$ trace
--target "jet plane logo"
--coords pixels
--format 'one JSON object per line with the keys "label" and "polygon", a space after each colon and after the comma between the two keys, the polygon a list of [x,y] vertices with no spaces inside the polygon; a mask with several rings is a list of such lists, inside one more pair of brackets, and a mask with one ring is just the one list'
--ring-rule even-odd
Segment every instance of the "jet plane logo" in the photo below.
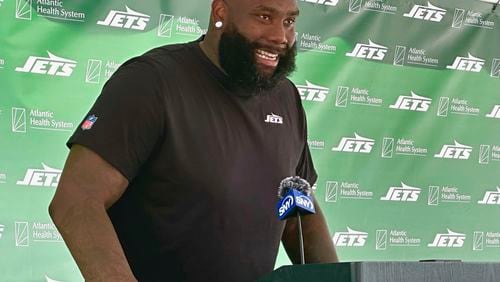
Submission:
{"label": "jet plane logo", "polygon": [[471,153],[473,148],[469,146],[461,144],[456,141],[454,141],[454,145],[444,145],[441,150],[440,153],[434,155],[434,157],[438,158],[453,159],[465,160],[469,159]]}
{"label": "jet plane logo", "polygon": [[496,187],[497,191],[487,191],[484,196],[482,200],[478,201],[478,204],[487,205],[499,205],[500,203],[500,187]]}
{"label": "jet plane logo", "polygon": [[473,56],[469,53],[468,52],[468,57],[456,57],[456,58],[452,65],[449,65],[445,67],[448,69],[457,70],[471,72],[480,72],[485,64],[485,60]]}
{"label": "jet plane logo", "polygon": [[43,169],[28,169],[25,175],[24,179],[16,182],[17,185],[29,186],[42,187],[57,187],[62,172],[61,170],[52,168],[42,163]]}
{"label": "jet plane logo", "polygon": [[326,100],[327,96],[329,93],[329,88],[328,88],[321,86],[315,85],[306,80],[306,85],[297,85],[298,90],[301,98],[302,100],[318,102],[323,102]]}
{"label": "jet plane logo", "polygon": [[449,229],[447,229],[448,233],[440,233],[436,234],[434,241],[432,243],[428,244],[428,247],[453,248],[458,248],[462,247],[466,238],[466,235],[464,234],[454,232]]}
{"label": "jet plane logo", "polygon": [[335,246],[340,247],[360,247],[364,246],[368,237],[368,233],[360,231],[356,231],[347,227],[348,232],[337,232],[334,234],[333,241]]}
{"label": "jet plane logo", "polygon": [[386,195],[385,196],[380,198],[381,200],[388,201],[406,201],[413,202],[417,201],[421,190],[420,188],[412,187],[407,185],[402,182],[401,183],[402,187],[390,187]]}
{"label": "jet plane logo", "polygon": [[427,6],[419,5],[414,5],[410,11],[410,12],[404,14],[403,16],[427,21],[440,22],[441,22],[445,15],[447,11],[447,10],[438,7],[433,5],[429,2],[427,2]]}
{"label": "jet plane logo", "polygon": [[399,96],[395,104],[389,106],[389,108],[396,109],[400,109],[414,111],[419,111],[424,112],[428,111],[429,108],[432,102],[432,99],[425,97],[417,95],[412,91],[411,92],[411,96]]}
{"label": "jet plane logo", "polygon": [[127,29],[141,30],[145,29],[150,19],[150,16],[133,10],[126,6],[125,5],[126,11],[111,10],[108,14],[106,18],[97,22],[98,25],[108,26]]}
{"label": "jet plane logo", "polygon": [[369,44],[357,43],[353,50],[349,53],[346,53],[346,56],[352,57],[363,58],[373,60],[382,61],[385,57],[386,54],[388,50],[388,48],[382,45],[377,44],[369,40]]}
{"label": "jet plane logo", "polygon": [[47,50],[48,57],[44,57],[30,56],[22,67],[17,67],[14,71],[21,72],[26,72],[40,74],[55,76],[62,76],[69,77],[72,73],[77,64],[76,61],[56,56]]}
{"label": "jet plane logo", "polygon": [[300,1],[309,3],[325,5],[326,6],[336,6],[338,4],[339,0],[300,0]]}
{"label": "jet plane logo", "polygon": [[356,133],[354,133],[355,137],[354,138],[350,137],[343,137],[340,142],[338,146],[332,148],[332,151],[337,151],[357,153],[371,153],[372,150],[375,143],[375,139],[366,138],[361,136]]}

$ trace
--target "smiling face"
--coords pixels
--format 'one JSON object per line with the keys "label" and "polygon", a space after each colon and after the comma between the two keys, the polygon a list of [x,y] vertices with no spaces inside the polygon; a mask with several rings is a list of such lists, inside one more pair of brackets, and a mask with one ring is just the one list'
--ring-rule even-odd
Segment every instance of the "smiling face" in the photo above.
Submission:
{"label": "smiling face", "polygon": [[250,90],[261,90],[271,88],[295,69],[295,57],[296,53],[295,40],[295,22],[298,12],[295,0],[223,0],[227,10],[227,17],[224,21],[225,26],[219,41],[219,61],[221,66],[235,82]]}

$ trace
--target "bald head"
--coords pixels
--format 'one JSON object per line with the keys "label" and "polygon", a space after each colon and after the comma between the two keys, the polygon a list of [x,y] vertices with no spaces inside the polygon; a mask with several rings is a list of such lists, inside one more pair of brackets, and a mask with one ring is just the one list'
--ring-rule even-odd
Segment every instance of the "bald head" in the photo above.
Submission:
{"label": "bald head", "polygon": [[[250,39],[257,39],[259,36],[266,40],[266,34],[270,41],[277,39],[269,37],[270,33],[279,34],[285,42],[292,46],[294,39],[294,24],[299,12],[297,5],[296,0],[212,0],[212,8],[207,36],[208,37],[217,41],[221,33],[225,30],[227,26],[233,26]],[[216,22],[220,22],[217,26]]]}
{"label": "bald head", "polygon": [[271,85],[289,73],[294,69],[295,49],[291,47],[295,45],[295,23],[299,13],[296,0],[213,0],[209,28],[201,45],[202,49],[215,64],[229,75],[242,82],[247,81],[253,81],[257,84]]}

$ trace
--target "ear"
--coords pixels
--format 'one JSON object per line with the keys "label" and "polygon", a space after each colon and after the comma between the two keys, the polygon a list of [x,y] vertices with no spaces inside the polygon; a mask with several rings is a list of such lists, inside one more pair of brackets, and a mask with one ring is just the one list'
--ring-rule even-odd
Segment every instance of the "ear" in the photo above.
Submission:
{"label": "ear", "polygon": [[220,21],[224,23],[227,19],[227,6],[224,0],[213,0],[211,7],[212,9],[212,22],[214,23],[218,21]]}

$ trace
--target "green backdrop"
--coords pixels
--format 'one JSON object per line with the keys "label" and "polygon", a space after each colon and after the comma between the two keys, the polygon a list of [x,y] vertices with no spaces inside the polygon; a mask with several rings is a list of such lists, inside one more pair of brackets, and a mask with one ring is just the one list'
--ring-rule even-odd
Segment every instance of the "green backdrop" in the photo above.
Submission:
{"label": "green backdrop", "polygon": [[[475,0],[301,0],[299,4],[301,15],[297,25],[298,54],[298,70],[291,78],[299,88],[308,117],[309,143],[319,175],[314,192],[324,211],[340,258],[344,261],[387,260],[454,259],[470,261],[500,261],[500,138],[500,8],[492,12],[493,5]],[[98,95],[104,83],[122,62],[157,46],[196,39],[207,29],[210,1],[130,1],[0,0],[0,281],[82,281],[81,275],[48,215],[47,207],[53,195],[68,151],[64,144]],[[277,265],[289,263],[284,252],[280,251]]]}

